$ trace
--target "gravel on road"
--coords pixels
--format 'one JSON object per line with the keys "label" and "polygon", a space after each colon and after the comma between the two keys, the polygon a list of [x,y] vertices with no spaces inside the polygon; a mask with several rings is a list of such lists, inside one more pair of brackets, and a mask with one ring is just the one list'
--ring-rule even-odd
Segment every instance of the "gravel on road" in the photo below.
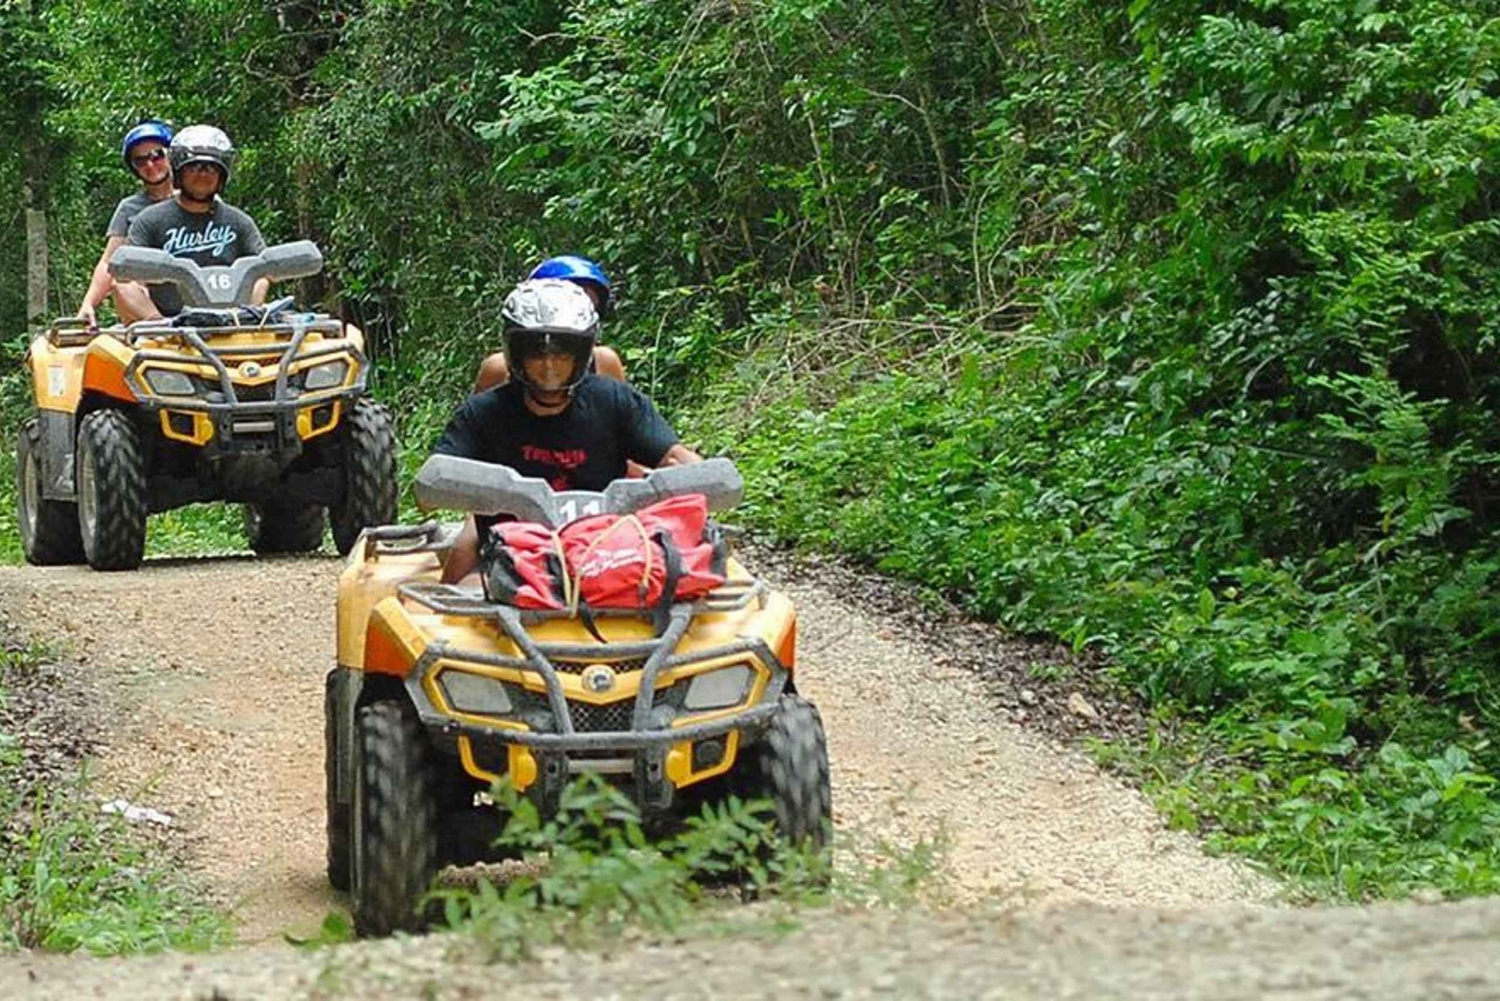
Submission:
{"label": "gravel on road", "polygon": [[701,937],[629,944],[604,954],[546,949],[534,960],[514,966],[485,965],[451,935],[369,942],[306,953],[283,950],[240,950],[208,956],[136,957],[122,962],[38,956],[0,963],[0,993],[46,1001],[152,998],[167,1001],[319,999],[471,999],[523,992],[528,999],[627,998],[684,1001],[708,998],[914,999],[1036,1001],[1058,999],[1181,999],[1185,1001],[1419,1001],[1500,999],[1500,901],[1443,905],[1301,910],[1219,906],[1205,909],[1109,908],[1087,905],[1020,910],[970,909],[941,912],[806,912],[799,928],[779,937]]}

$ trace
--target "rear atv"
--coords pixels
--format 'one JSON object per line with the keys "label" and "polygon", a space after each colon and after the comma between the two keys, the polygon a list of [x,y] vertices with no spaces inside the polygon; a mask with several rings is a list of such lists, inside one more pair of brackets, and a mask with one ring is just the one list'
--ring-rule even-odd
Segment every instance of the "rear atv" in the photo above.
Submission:
{"label": "rear atv", "polygon": [[[525,610],[489,601],[478,587],[439,584],[441,566],[452,545],[453,528],[431,525],[372,529],[339,580],[338,664],[328,677],[325,707],[329,881],[351,892],[356,929],[366,937],[421,927],[420,902],[440,867],[489,859],[500,819],[495,808],[476,805],[476,796],[502,777],[547,815],[572,776],[598,773],[627,793],[641,809],[648,832],[670,832],[704,801],[734,792],[772,802],[777,830],[790,842],[827,850],[831,821],[829,764],[822,723],[815,707],[797,694],[794,682],[795,613],[787,597],[772,591],[730,557],[726,583],[699,600],[674,603],[663,619],[641,610],[592,610],[594,635],[575,613]],[[701,492],[716,509],[738,501],[740,478],[727,459],[661,470],[641,480],[618,481],[605,494],[562,493],[503,468],[440,455],[428,461],[417,480],[418,499],[429,506],[508,515],[560,528],[574,513],[629,513],[668,496]]]}
{"label": "rear atv", "polygon": [[17,450],[17,497],[24,554],[33,565],[85,562],[99,570],[134,569],[143,560],[148,514],[196,502],[218,500],[244,503],[247,542],[256,552],[297,552],[318,549],[328,522],[338,551],[347,554],[364,528],[393,521],[397,502],[394,436],[389,412],[367,398],[368,368],[361,331],[328,315],[291,312],[289,298],[266,308],[239,306],[257,280],[303,277],[322,267],[317,247],[305,241],[272,248],[227,268],[202,268],[159,251],[122,247],[110,264],[119,279],[176,282],[190,308],[174,319],[90,331],[74,320],[59,320],[32,342],[27,359],[37,410],[21,429]]}

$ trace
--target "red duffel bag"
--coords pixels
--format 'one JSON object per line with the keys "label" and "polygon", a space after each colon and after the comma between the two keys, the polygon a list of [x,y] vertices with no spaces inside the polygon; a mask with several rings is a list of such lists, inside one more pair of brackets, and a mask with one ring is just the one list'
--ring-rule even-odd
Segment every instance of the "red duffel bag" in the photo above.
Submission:
{"label": "red duffel bag", "polygon": [[523,608],[561,610],[587,614],[590,609],[652,609],[664,615],[674,602],[696,600],[724,583],[728,549],[719,527],[707,518],[707,501],[701,494],[672,497],[628,515],[609,514],[586,517],[570,523],[556,532],[536,523],[511,522],[494,525],[481,550],[481,575],[487,599]]}

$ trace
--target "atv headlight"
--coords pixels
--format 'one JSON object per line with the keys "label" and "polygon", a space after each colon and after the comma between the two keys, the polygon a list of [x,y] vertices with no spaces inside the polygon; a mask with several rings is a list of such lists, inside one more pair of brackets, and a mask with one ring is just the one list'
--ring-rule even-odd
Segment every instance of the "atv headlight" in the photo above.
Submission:
{"label": "atv headlight", "polygon": [[449,670],[441,674],[441,683],[446,699],[455,711],[485,715],[499,715],[511,712],[512,706],[503,684],[495,679],[479,675]]}
{"label": "atv headlight", "polygon": [[699,674],[692,678],[684,698],[683,706],[686,710],[695,711],[725,708],[739,704],[744,698],[750,686],[754,673],[749,666],[741,664]]}
{"label": "atv headlight", "polygon": [[348,361],[340,359],[311,367],[305,371],[303,384],[305,391],[317,391],[341,386],[344,382],[348,369]]}
{"label": "atv headlight", "polygon": [[185,373],[171,369],[151,368],[145,371],[144,376],[147,383],[154,393],[164,396],[187,396],[196,395],[198,389],[193,379]]}

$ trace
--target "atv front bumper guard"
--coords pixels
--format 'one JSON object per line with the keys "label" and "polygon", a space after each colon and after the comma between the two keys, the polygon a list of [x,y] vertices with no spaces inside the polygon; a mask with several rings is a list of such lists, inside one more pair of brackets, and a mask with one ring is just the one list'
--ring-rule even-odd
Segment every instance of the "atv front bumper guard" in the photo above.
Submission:
{"label": "atv front bumper guard", "polygon": [[[400,593],[445,615],[480,616],[493,619],[524,655],[511,657],[452,647],[440,640],[427,647],[406,680],[407,692],[422,724],[435,736],[455,743],[460,736],[483,748],[516,746],[527,749],[537,761],[537,794],[550,803],[571,775],[570,755],[589,754],[576,770],[590,770],[598,752],[616,751],[627,757],[635,778],[637,801],[642,807],[664,809],[671,805],[675,786],[667,770],[667,756],[675,745],[714,739],[738,731],[754,734],[765,727],[777,710],[790,673],[762,639],[743,639],[683,656],[672,653],[697,614],[705,610],[728,610],[765,597],[765,587],[757,580],[723,587],[702,601],[673,605],[666,629],[654,640],[609,644],[535,643],[525,628],[525,622],[567,615],[563,612],[533,612],[490,603],[449,585],[405,584]],[[488,726],[452,717],[438,709],[428,697],[426,682],[440,662],[520,669],[540,676],[546,687],[549,729],[514,729]],[[733,656],[750,656],[767,668],[770,676],[757,705],[708,721],[672,727],[674,711],[660,712],[656,682],[663,670]],[[553,659],[577,662],[603,658],[617,661],[645,656],[639,690],[633,702],[630,730],[579,732],[574,717]],[[616,614],[640,615],[635,610]]]}
{"label": "atv front bumper guard", "polygon": [[[261,332],[290,335],[290,340],[276,344],[210,346],[204,337],[241,333],[250,328],[230,327],[204,328],[136,325],[129,329],[132,338],[154,337],[179,339],[194,349],[215,371],[222,402],[191,396],[164,396],[155,392],[141,375],[141,369],[156,363],[179,364],[198,360],[186,355],[167,351],[139,350],[125,367],[124,380],[145,410],[206,413],[214,428],[215,451],[262,450],[270,443],[277,451],[300,451],[302,438],[297,426],[298,413],[367,395],[368,362],[362,350],[344,340],[301,351],[308,333],[343,335],[343,323],[329,319],[303,323],[273,324],[252,328]],[[291,363],[347,356],[356,373],[351,384],[307,393],[294,390],[289,384]],[[241,400],[227,362],[243,357],[262,357],[273,354],[278,356],[274,363],[276,374],[270,399]]]}

